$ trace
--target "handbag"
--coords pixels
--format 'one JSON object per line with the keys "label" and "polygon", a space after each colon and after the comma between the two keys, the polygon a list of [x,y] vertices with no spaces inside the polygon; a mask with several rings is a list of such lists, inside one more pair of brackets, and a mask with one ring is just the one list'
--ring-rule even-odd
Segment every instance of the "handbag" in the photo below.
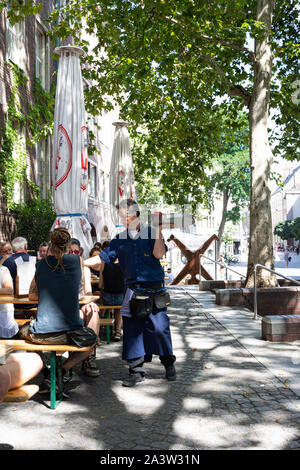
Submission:
{"label": "handbag", "polygon": [[67,335],[70,341],[74,343],[76,346],[80,347],[84,347],[93,346],[97,341],[97,336],[95,332],[90,328],[86,327],[82,327],[82,328],[70,331],[67,332]]}

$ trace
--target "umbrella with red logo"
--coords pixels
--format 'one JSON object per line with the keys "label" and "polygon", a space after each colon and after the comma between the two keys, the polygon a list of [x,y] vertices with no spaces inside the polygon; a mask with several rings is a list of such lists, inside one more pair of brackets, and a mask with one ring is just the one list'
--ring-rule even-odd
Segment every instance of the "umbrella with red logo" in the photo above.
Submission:
{"label": "umbrella with red logo", "polygon": [[84,53],[82,49],[74,46],[63,46],[55,49],[55,53],[60,56],[58,71],[55,107],[53,138],[52,179],[53,200],[57,216],[52,229],[62,226],[67,228],[71,236],[79,240],[84,250],[84,257],[88,257],[89,251],[92,247],[91,228],[87,218],[88,202],[87,134],[86,121],[81,70],[80,65],[80,58]]}
{"label": "umbrella with red logo", "polygon": [[122,200],[130,198],[135,200],[134,173],[128,129],[128,123],[124,121],[119,121],[112,124],[115,126],[115,134],[110,169],[110,194],[111,214],[113,222],[117,225],[118,221],[118,216],[115,208]]}

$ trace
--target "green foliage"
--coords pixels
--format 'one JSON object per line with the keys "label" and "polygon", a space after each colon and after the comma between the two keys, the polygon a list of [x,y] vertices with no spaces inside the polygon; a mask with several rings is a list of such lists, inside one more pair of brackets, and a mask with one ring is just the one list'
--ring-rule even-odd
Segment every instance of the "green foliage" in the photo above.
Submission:
{"label": "green foliage", "polygon": [[37,250],[41,242],[49,240],[50,232],[51,227],[56,217],[56,215],[50,197],[43,199],[37,193],[36,197],[26,202],[22,202],[14,205],[13,208],[16,214],[16,218],[17,234],[20,236],[24,236],[28,241],[29,249]]}
{"label": "green foliage", "polygon": [[[34,86],[34,103],[31,103],[29,112],[25,115],[23,112],[21,103],[20,90],[27,85],[28,79],[22,70],[15,64],[10,62],[5,64],[10,68],[12,75],[12,86],[11,95],[8,104],[8,109],[0,155],[0,179],[8,208],[12,208],[15,183],[18,182],[21,186],[25,184],[30,184],[27,175],[27,157],[26,144],[31,147],[38,141],[46,137],[52,133],[53,125],[54,109],[55,87],[52,88],[49,94],[42,88],[39,79],[35,79]],[[26,142],[18,135],[17,128],[21,126],[26,129]]]}
{"label": "green foliage", "polygon": [[290,226],[291,231],[292,235],[296,240],[300,240],[300,217],[297,217],[291,221]]}
{"label": "green foliage", "polygon": [[34,2],[27,0],[10,0],[8,1],[0,1],[0,12],[5,8],[9,8],[8,14],[10,23],[13,25],[19,21],[23,21],[27,15],[34,15],[40,13],[43,7],[43,2]]}
{"label": "green foliage", "polygon": [[282,1],[276,2],[274,13],[273,30],[274,72],[271,87],[271,92],[272,104],[274,112],[273,118],[276,125],[273,136],[272,135],[276,152],[281,154],[287,159],[292,160],[299,159],[299,130],[300,108],[299,109],[300,97],[299,64],[300,49],[299,40],[299,2],[293,0],[288,2]]}
{"label": "green foliage", "polygon": [[8,207],[12,207],[15,182],[17,181],[21,184],[26,178],[26,171],[27,167],[26,160],[26,152],[24,148],[24,145],[11,121],[7,119],[3,137],[3,143],[0,152],[0,178],[2,185],[2,190],[7,202]]}
{"label": "green foliage", "polygon": [[214,156],[212,160],[213,164],[213,169],[209,179],[209,184],[206,190],[207,197],[209,201],[210,208],[213,210],[216,196],[225,196],[231,202],[231,209],[226,211],[225,217],[227,221],[231,221],[234,224],[240,220],[242,209],[248,204],[250,199],[251,177],[249,152],[244,142],[245,135],[247,135],[247,129],[242,127],[243,120],[241,117],[241,130],[236,133],[235,140],[227,142],[225,136],[223,138],[223,152],[219,155]]}
{"label": "green foliage", "polygon": [[278,236],[283,240],[286,240],[294,237],[292,230],[292,225],[291,221],[282,221],[277,224],[274,229],[274,234]]}
{"label": "green foliage", "polygon": [[52,134],[53,130],[53,125],[55,102],[56,85],[52,84],[51,88],[49,93],[44,90],[39,79],[35,77],[34,86],[34,103],[30,103],[30,110],[26,118],[26,122],[31,133],[31,137],[28,142],[30,146]]}
{"label": "green foliage", "polygon": [[300,217],[296,217],[296,218],[290,221],[284,221],[280,222],[275,226],[274,230],[274,234],[279,236],[282,240],[286,240],[290,238],[295,238],[296,240],[300,240]]}

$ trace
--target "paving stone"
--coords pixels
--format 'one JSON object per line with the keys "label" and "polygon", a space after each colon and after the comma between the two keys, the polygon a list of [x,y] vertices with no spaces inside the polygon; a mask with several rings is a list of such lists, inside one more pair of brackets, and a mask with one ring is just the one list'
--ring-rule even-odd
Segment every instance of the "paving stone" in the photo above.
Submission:
{"label": "paving stone", "polygon": [[[103,342],[97,350],[97,361],[102,373],[99,378],[88,378],[83,375],[79,367],[75,368],[75,376],[71,383],[70,398],[60,404],[55,411],[49,409],[47,399],[37,396],[24,404],[0,404],[0,435],[17,450],[38,449],[112,449],[154,450],[251,449],[300,449],[297,438],[300,422],[300,400],[291,389],[285,388],[285,384],[242,346],[233,335],[210,315],[211,309],[215,308],[215,303],[201,301],[202,308],[181,287],[171,289],[172,304],[169,311],[178,378],[174,383],[165,381],[159,359],[154,357],[152,362],[145,364],[148,380],[132,389],[122,388],[122,380],[128,373],[126,363],[121,360],[122,342],[107,344]],[[39,429],[47,429],[45,437]],[[39,416],[39,426],[36,425],[36,416]],[[187,317],[192,318],[192,322],[187,322]]]}

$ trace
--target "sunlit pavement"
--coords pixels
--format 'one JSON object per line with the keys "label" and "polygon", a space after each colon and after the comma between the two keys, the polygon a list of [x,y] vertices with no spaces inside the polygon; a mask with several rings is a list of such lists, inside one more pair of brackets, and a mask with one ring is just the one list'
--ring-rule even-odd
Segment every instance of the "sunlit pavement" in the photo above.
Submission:
{"label": "sunlit pavement", "polygon": [[[68,387],[70,396],[54,410],[50,410],[47,396],[36,396],[26,403],[0,404],[0,442],[10,444],[17,450],[25,449],[130,450],[188,450],[217,449],[300,449],[299,427],[300,423],[299,395],[295,387],[290,387],[292,367],[299,369],[299,342],[286,345],[290,352],[289,369],[287,355],[281,365],[281,370],[273,370],[273,363],[281,355],[282,346],[262,342],[259,337],[259,324],[252,321],[252,312],[236,309],[227,310],[214,304],[214,294],[199,292],[197,286],[177,286],[170,288],[172,303],[169,311],[178,378],[176,382],[167,382],[164,377],[164,370],[156,356],[151,364],[146,364],[147,380],[130,389],[122,387],[122,380],[127,374],[127,365],[121,359],[122,343],[101,344],[97,351],[97,361],[102,374],[97,378],[84,377],[79,366],[75,371],[74,378]],[[272,359],[272,349],[275,355]]]}

